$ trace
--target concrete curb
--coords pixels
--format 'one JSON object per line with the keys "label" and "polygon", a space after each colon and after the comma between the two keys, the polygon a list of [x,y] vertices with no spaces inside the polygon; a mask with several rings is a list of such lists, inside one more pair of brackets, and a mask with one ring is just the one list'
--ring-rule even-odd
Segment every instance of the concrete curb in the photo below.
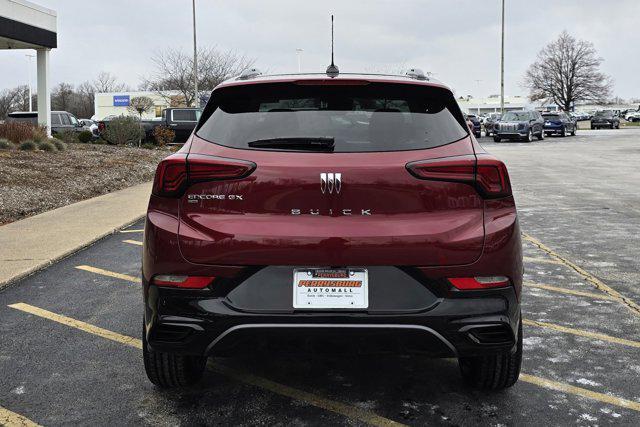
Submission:
{"label": "concrete curb", "polygon": [[43,269],[60,260],[71,255],[92,244],[143,218],[145,214],[151,190],[151,181],[121,190],[69,205],[28,218],[5,225],[0,227],[0,290],[23,278]]}

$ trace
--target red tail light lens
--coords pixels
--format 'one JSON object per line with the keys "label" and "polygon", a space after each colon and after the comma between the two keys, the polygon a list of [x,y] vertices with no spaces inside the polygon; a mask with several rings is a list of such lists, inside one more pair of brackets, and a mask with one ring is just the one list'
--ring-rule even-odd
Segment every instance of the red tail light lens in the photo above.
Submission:
{"label": "red tail light lens", "polygon": [[478,290],[494,288],[499,288],[509,286],[510,283],[508,278],[503,276],[489,276],[487,277],[477,277],[455,278],[448,278],[449,282],[458,290]]}
{"label": "red tail light lens", "polygon": [[466,155],[444,158],[419,161],[408,163],[406,166],[410,173],[420,179],[450,181],[473,182],[475,176],[476,158],[472,155]]}
{"label": "red tail light lens", "polygon": [[483,189],[485,194],[495,198],[508,196],[512,194],[512,191],[509,177],[507,169],[503,162],[491,157],[478,156],[476,183]]}
{"label": "red tail light lens", "polygon": [[169,287],[191,289],[202,289],[210,285],[215,279],[214,277],[194,276],[170,275],[157,275],[152,279],[152,283],[157,286],[164,287]]}
{"label": "red tail light lens", "polygon": [[187,155],[180,153],[164,159],[157,168],[153,186],[153,194],[164,197],[179,197],[190,184],[199,182],[234,179],[239,179],[250,175],[256,167],[255,163],[239,160],[196,154]]}
{"label": "red tail light lens", "polygon": [[464,182],[474,185],[486,198],[497,198],[509,196],[512,192],[508,173],[505,165],[501,161],[490,156],[481,156],[467,155],[411,162],[406,165],[407,170],[413,175],[419,179],[455,182]]}

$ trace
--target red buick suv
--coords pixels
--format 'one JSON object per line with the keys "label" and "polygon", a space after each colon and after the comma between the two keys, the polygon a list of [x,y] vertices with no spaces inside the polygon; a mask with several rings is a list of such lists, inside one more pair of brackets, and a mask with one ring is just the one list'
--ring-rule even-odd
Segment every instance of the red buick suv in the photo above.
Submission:
{"label": "red buick suv", "polygon": [[230,356],[265,351],[276,356],[278,351],[342,350],[356,346],[358,351],[407,353],[457,358],[463,378],[477,388],[500,389],[513,385],[518,379],[522,355],[521,291],[523,270],[521,241],[516,208],[505,164],[483,150],[471,134],[451,89],[416,72],[403,76],[345,74],[261,75],[254,71],[216,86],[192,136],[182,148],[162,161],[158,166],[146,217],[142,273],[145,310],[143,336],[144,365],[150,381],[161,387],[187,386],[202,377],[207,356]]}

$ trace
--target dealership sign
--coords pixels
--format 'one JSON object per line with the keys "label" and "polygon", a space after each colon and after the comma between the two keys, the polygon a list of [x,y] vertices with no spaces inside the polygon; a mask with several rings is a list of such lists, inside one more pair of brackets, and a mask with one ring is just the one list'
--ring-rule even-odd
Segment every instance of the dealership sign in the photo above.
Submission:
{"label": "dealership sign", "polygon": [[113,98],[113,106],[121,106],[128,107],[130,104],[130,96],[128,95],[114,95]]}

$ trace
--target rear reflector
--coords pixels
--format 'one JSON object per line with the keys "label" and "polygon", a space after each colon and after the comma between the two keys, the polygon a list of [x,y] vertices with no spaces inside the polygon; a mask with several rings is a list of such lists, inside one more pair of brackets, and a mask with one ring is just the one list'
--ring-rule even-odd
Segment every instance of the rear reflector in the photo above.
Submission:
{"label": "rear reflector", "polygon": [[152,279],[152,283],[157,286],[193,289],[202,289],[210,285],[214,281],[214,277],[193,276],[173,275],[157,275]]}
{"label": "rear reflector", "polygon": [[418,179],[468,183],[475,186],[478,191],[486,198],[497,198],[510,196],[512,192],[508,173],[505,165],[501,161],[490,156],[480,155],[476,159],[475,155],[465,155],[444,158],[424,160],[408,163],[405,168]]}
{"label": "rear reflector", "polygon": [[190,184],[200,182],[220,180],[239,179],[250,175],[256,167],[255,163],[247,161],[211,156],[196,154],[185,155],[180,152],[164,159],[157,168],[153,186],[153,194],[165,197],[179,197]]}
{"label": "rear reflector", "polygon": [[502,276],[490,276],[486,277],[479,277],[457,278],[448,278],[449,282],[457,289],[462,290],[477,290],[504,287],[509,286],[509,278]]}

